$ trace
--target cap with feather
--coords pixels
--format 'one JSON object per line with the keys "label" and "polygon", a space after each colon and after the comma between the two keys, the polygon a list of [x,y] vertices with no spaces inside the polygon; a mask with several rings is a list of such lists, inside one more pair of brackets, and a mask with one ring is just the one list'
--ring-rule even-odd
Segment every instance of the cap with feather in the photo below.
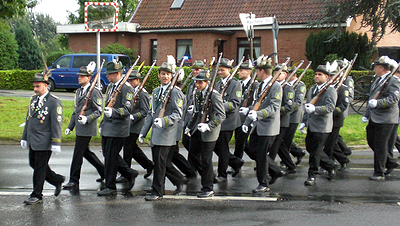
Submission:
{"label": "cap with feather", "polygon": [[77,75],[92,76],[94,72],[96,65],[97,64],[93,61],[92,61],[86,66],[82,66],[77,74]]}
{"label": "cap with feather", "polygon": [[176,68],[176,63],[175,58],[171,55],[167,55],[167,62],[163,62],[160,67],[159,70],[160,71],[164,71],[172,73],[174,73]]}
{"label": "cap with feather", "polygon": [[258,59],[257,57],[256,65],[256,69],[272,69],[272,63],[271,65],[272,59],[267,56],[261,55]]}

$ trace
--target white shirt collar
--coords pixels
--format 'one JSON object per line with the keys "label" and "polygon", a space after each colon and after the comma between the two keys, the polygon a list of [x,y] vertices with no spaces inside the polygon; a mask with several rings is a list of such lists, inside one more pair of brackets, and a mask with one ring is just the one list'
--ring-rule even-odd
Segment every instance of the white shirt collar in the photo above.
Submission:
{"label": "white shirt collar", "polygon": [[246,78],[248,79],[242,80],[242,82],[244,85],[245,87],[249,81],[250,81],[251,77]]}

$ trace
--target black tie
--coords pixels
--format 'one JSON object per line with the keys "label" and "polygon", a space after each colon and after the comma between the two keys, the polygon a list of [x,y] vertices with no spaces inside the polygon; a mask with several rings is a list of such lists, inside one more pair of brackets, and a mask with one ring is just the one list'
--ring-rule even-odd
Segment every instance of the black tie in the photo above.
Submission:
{"label": "black tie", "polygon": [[376,86],[377,88],[380,82],[382,77],[379,77],[375,80],[377,81],[373,84],[372,90],[376,88]]}
{"label": "black tie", "polygon": [[163,92],[163,88],[161,87],[158,98],[159,100],[162,96]]}
{"label": "black tie", "polygon": [[37,108],[39,104],[40,97],[38,95],[37,98],[35,102],[35,108]]}

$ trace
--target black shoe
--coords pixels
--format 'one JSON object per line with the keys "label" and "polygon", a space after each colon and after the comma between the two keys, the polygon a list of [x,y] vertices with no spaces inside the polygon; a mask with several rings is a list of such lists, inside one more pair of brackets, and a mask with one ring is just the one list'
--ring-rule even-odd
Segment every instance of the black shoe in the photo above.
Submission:
{"label": "black shoe", "polygon": [[163,199],[161,198],[163,197],[155,194],[148,194],[150,195],[146,195],[145,198],[146,201],[155,201]]}
{"label": "black shoe", "polygon": [[99,197],[100,196],[110,196],[118,194],[116,193],[118,192],[114,189],[106,188],[97,193]]}
{"label": "black shoe", "polygon": [[131,174],[131,178],[128,179],[128,185],[126,189],[129,190],[131,190],[133,187],[135,183],[135,180],[138,175],[138,171],[134,170],[132,170],[133,172]]}
{"label": "black shoe", "polygon": [[148,167],[146,174],[144,176],[145,179],[149,177],[152,173],[153,171],[153,167],[149,168]]}
{"label": "black shoe", "polygon": [[124,183],[129,181],[125,178],[126,177],[121,176],[116,179],[116,183]]}
{"label": "black shoe", "polygon": [[214,179],[214,183],[218,183],[227,182],[227,178],[220,176],[216,176]]}
{"label": "black shoe", "polygon": [[202,191],[201,194],[198,195],[198,198],[206,198],[214,196],[214,191]]}
{"label": "black shoe", "polygon": [[339,171],[345,171],[345,170],[347,167],[347,163],[340,163],[341,166],[340,167],[338,170]]}
{"label": "black shoe", "polygon": [[289,169],[285,171],[285,175],[292,174],[298,173],[297,172],[297,170],[295,169]]}
{"label": "black shoe", "polygon": [[31,205],[43,203],[43,200],[36,197],[29,197],[28,199],[24,201],[24,204],[29,205]]}
{"label": "black shoe", "polygon": [[62,184],[65,180],[65,177],[64,176],[60,176],[62,177],[60,181],[55,185],[56,188],[54,194],[56,197],[59,195],[62,189]]}
{"label": "black shoe", "polygon": [[99,177],[101,178],[96,179],[96,182],[102,182],[104,179],[104,177]]}
{"label": "black shoe", "polygon": [[307,180],[304,182],[305,186],[314,186],[316,183],[316,178],[311,176],[309,176]]}
{"label": "black shoe", "polygon": [[332,180],[332,179],[335,175],[336,174],[335,169],[330,169],[332,170],[327,170],[327,178],[329,181]]}
{"label": "black shoe", "polygon": [[265,186],[260,185],[251,191],[254,193],[267,192],[271,191],[270,190],[270,188]]}
{"label": "black shoe", "polygon": [[303,152],[297,156],[297,160],[295,164],[295,165],[299,165],[301,163],[302,159],[305,155],[307,153]]}
{"label": "black shoe", "polygon": [[234,167],[232,167],[234,171],[232,174],[232,178],[233,177],[237,176],[240,172],[241,168],[244,164],[244,160],[240,159],[238,159],[238,160]]}
{"label": "black shoe", "polygon": [[368,178],[371,180],[380,181],[384,181],[385,179],[385,177],[383,176],[374,175]]}
{"label": "black shoe", "polygon": [[269,182],[270,185],[275,183],[278,178],[283,176],[284,175],[286,174],[282,171],[278,172],[280,173],[274,174],[276,173],[272,174],[271,173],[271,178]]}
{"label": "black shoe", "polygon": [[177,185],[176,188],[176,189],[173,193],[173,195],[178,195],[181,191],[182,193],[183,187],[182,183],[181,185]]}
{"label": "black shoe", "polygon": [[69,182],[65,185],[63,186],[63,190],[68,190],[75,189],[79,187],[79,183],[73,182],[71,181]]}
{"label": "black shoe", "polygon": [[387,169],[384,173],[384,175],[388,176],[389,175],[393,172],[395,168],[387,168]]}

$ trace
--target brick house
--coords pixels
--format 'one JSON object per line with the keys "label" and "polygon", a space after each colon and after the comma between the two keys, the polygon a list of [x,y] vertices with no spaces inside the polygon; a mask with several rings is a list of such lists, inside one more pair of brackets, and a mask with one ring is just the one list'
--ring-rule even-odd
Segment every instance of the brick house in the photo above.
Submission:
{"label": "brick house", "polygon": [[[240,13],[253,13],[258,18],[276,16],[279,26],[279,34],[277,40],[277,50],[280,63],[289,55],[294,62],[302,59],[307,60],[305,56],[305,42],[311,31],[316,33],[319,29],[312,29],[307,26],[309,22],[317,18],[324,7],[323,1],[313,0],[141,0],[133,16],[126,22],[120,23],[118,32],[101,33],[101,47],[111,43],[120,43],[130,48],[136,49],[142,60],[146,60],[147,64],[151,64],[152,60],[157,59],[157,65],[166,60],[166,55],[172,55],[177,59],[181,59],[183,55],[188,55],[189,61],[208,59],[222,51],[227,58],[239,59],[243,55],[247,56],[250,49],[248,40],[239,17]],[[60,25],[57,33],[69,33],[70,48],[74,51],[96,52],[96,36],[94,32],[85,32],[82,25]],[[254,26],[254,56],[256,57],[262,54],[269,54],[273,52],[273,34],[271,25]],[[342,25],[351,31],[357,31],[359,25],[350,19]]]}

